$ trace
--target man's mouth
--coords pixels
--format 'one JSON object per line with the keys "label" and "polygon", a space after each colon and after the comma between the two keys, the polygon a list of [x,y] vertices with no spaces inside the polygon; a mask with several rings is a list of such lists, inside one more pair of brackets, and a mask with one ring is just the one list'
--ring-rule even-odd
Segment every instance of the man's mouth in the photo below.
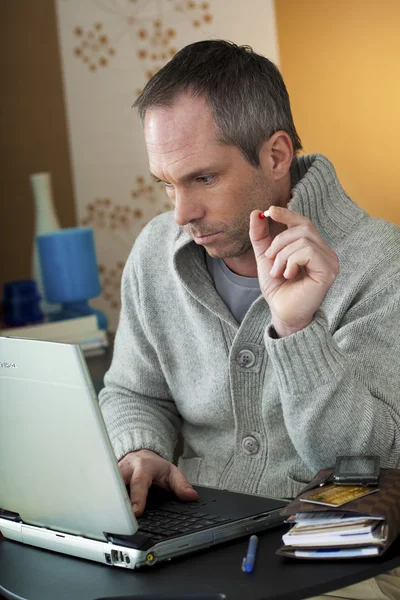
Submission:
{"label": "man's mouth", "polygon": [[190,233],[197,244],[205,244],[210,243],[222,232],[214,232],[216,233],[200,234],[202,235],[191,233]]}

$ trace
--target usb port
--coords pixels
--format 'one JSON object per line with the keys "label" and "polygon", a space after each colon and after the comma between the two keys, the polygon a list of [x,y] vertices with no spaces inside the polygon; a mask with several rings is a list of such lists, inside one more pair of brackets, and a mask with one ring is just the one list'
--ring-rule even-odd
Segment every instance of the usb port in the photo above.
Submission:
{"label": "usb port", "polygon": [[114,565],[125,565],[125,561],[124,556],[122,551],[116,550],[111,550],[111,554],[112,562]]}

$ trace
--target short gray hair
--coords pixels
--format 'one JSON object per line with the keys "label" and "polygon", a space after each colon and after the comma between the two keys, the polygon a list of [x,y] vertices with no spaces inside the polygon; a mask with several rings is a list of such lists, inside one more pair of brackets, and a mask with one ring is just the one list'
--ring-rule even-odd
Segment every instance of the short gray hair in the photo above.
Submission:
{"label": "short gray hair", "polygon": [[263,142],[271,137],[276,131],[283,130],[290,136],[295,154],[302,149],[301,142],[294,125],[288,93],[282,77],[277,67],[268,59],[256,53],[248,46],[238,46],[234,43],[222,40],[207,40],[190,44],[181,50],[160,70],[150,79],[133,106],[137,109],[143,122],[148,109],[171,106],[178,95],[185,92],[204,97],[210,106],[216,124],[218,138],[221,143],[238,147],[247,160],[255,167],[259,167],[259,154]]}

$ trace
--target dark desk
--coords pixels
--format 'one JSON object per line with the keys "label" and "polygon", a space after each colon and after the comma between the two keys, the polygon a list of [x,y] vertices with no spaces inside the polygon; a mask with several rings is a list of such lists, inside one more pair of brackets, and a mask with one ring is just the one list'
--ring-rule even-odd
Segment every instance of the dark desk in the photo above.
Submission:
{"label": "dark desk", "polygon": [[172,561],[139,571],[130,571],[70,557],[22,545],[15,542],[0,540],[0,592],[7,598],[15,600],[95,600],[114,597],[154,600],[161,598],[193,600],[217,600],[224,597],[228,600],[298,600],[355,583],[400,565],[400,543],[396,543],[383,558],[334,562],[294,561],[276,556],[275,551],[281,542],[281,536],[287,527],[280,528],[261,534],[255,569],[251,575],[241,573],[241,562],[247,546],[247,538],[211,549],[205,552]]}

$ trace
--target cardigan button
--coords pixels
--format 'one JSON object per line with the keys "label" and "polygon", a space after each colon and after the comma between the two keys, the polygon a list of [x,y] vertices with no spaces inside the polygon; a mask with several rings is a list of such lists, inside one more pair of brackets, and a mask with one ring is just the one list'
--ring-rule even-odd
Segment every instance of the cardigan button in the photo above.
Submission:
{"label": "cardigan button", "polygon": [[250,455],[255,455],[259,452],[260,448],[260,445],[258,441],[255,437],[251,436],[248,436],[243,439],[242,443],[242,447],[245,454]]}
{"label": "cardigan button", "polygon": [[236,358],[236,361],[239,367],[245,368],[249,368],[253,366],[256,362],[256,358],[255,353],[248,349],[242,349],[238,354]]}

